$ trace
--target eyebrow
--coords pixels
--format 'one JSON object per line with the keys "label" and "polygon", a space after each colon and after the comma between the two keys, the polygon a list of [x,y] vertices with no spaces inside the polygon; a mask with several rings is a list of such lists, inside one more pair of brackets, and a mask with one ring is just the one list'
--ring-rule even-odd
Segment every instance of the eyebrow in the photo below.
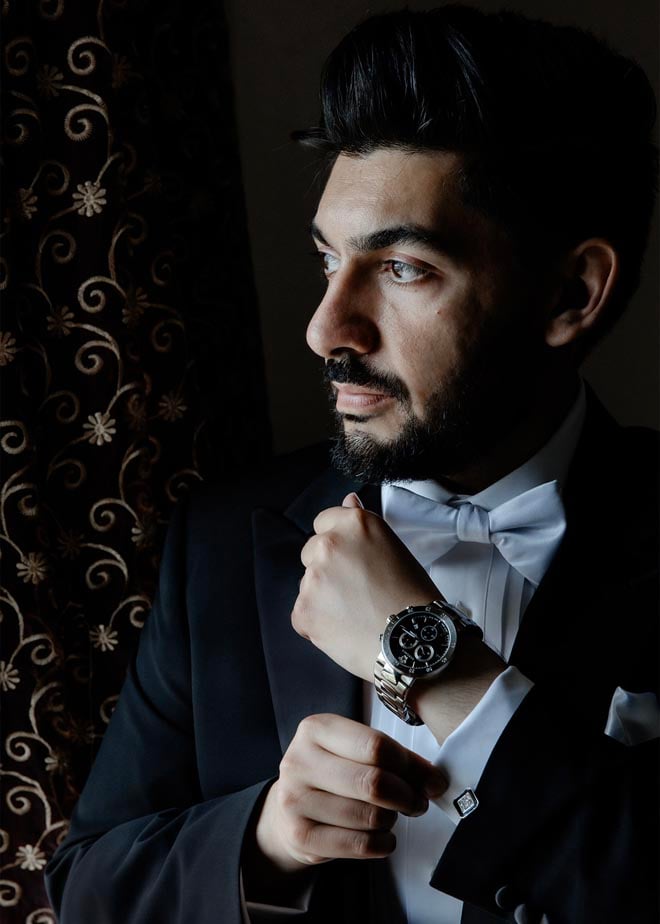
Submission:
{"label": "eyebrow", "polygon": [[[445,257],[457,262],[463,258],[463,249],[457,239],[437,230],[414,224],[406,224],[377,230],[368,234],[350,238],[346,241],[349,247],[359,253],[368,253],[399,244],[417,244],[422,245]],[[318,225],[313,221],[309,229],[312,236],[322,244],[329,247],[333,246],[325,238]]]}

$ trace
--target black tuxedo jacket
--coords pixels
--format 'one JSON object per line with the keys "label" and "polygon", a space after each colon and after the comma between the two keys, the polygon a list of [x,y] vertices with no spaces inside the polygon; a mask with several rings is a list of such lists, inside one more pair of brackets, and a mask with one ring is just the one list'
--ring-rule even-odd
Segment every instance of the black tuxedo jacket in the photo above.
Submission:
{"label": "black tuxedo jacket", "polygon": [[[258,808],[301,719],[310,713],[331,712],[362,720],[362,684],[293,631],[289,620],[303,570],[299,555],[317,513],[356,489],[367,507],[380,512],[378,488],[351,482],[328,468],[325,445],[280,458],[267,473],[224,485],[202,484],[177,505],[168,531],[156,600],[143,630],[119,701],[64,842],[45,869],[49,896],[62,924],[240,924],[239,865],[244,830]],[[588,387],[586,421],[564,489],[568,528],[557,554],[524,615],[510,660],[535,684],[500,737],[477,787],[480,808],[460,822],[433,874],[431,885],[466,902],[462,922],[523,921],[557,924],[654,924],[657,920],[657,740],[628,747],[604,735],[609,705],[617,686],[632,692],[658,691],[658,433],[646,428],[620,428]],[[307,920],[340,922],[401,921],[386,860],[340,860],[321,866]]]}

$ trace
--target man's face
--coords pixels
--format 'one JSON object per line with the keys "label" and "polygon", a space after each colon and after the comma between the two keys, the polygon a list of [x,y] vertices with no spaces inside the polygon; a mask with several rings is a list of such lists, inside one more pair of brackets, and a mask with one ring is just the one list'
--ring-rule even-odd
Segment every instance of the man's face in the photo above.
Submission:
{"label": "man's face", "polygon": [[517,267],[508,238],[487,218],[462,203],[456,188],[457,155],[443,152],[409,153],[393,149],[379,149],[364,157],[339,156],[327,181],[312,229],[327,279],[327,290],[308,327],[307,343],[325,362],[325,377],[338,426],[333,463],[346,474],[367,482],[452,477],[474,464],[530,410],[551,352],[543,340],[541,301]]}

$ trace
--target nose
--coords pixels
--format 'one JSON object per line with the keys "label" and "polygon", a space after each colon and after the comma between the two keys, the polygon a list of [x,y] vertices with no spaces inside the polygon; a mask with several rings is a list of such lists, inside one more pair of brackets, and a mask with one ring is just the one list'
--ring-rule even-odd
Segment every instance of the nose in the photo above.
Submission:
{"label": "nose", "polygon": [[339,270],[329,282],[324,296],[308,325],[306,335],[307,344],[316,354],[325,359],[336,358],[345,353],[365,354],[373,352],[378,347],[380,334],[370,308],[368,293],[358,285],[354,277],[348,272],[343,274]]}

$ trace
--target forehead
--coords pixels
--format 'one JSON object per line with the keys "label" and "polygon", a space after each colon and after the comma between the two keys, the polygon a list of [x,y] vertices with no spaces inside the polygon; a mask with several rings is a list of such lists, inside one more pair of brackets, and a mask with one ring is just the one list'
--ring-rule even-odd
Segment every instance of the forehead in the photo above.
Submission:
{"label": "forehead", "polygon": [[473,218],[462,204],[456,190],[456,173],[460,163],[458,155],[448,152],[409,152],[393,149],[378,149],[365,156],[339,155],[334,164],[319,204],[316,221],[322,229],[346,237],[393,223],[447,228],[454,225],[464,225]]}

